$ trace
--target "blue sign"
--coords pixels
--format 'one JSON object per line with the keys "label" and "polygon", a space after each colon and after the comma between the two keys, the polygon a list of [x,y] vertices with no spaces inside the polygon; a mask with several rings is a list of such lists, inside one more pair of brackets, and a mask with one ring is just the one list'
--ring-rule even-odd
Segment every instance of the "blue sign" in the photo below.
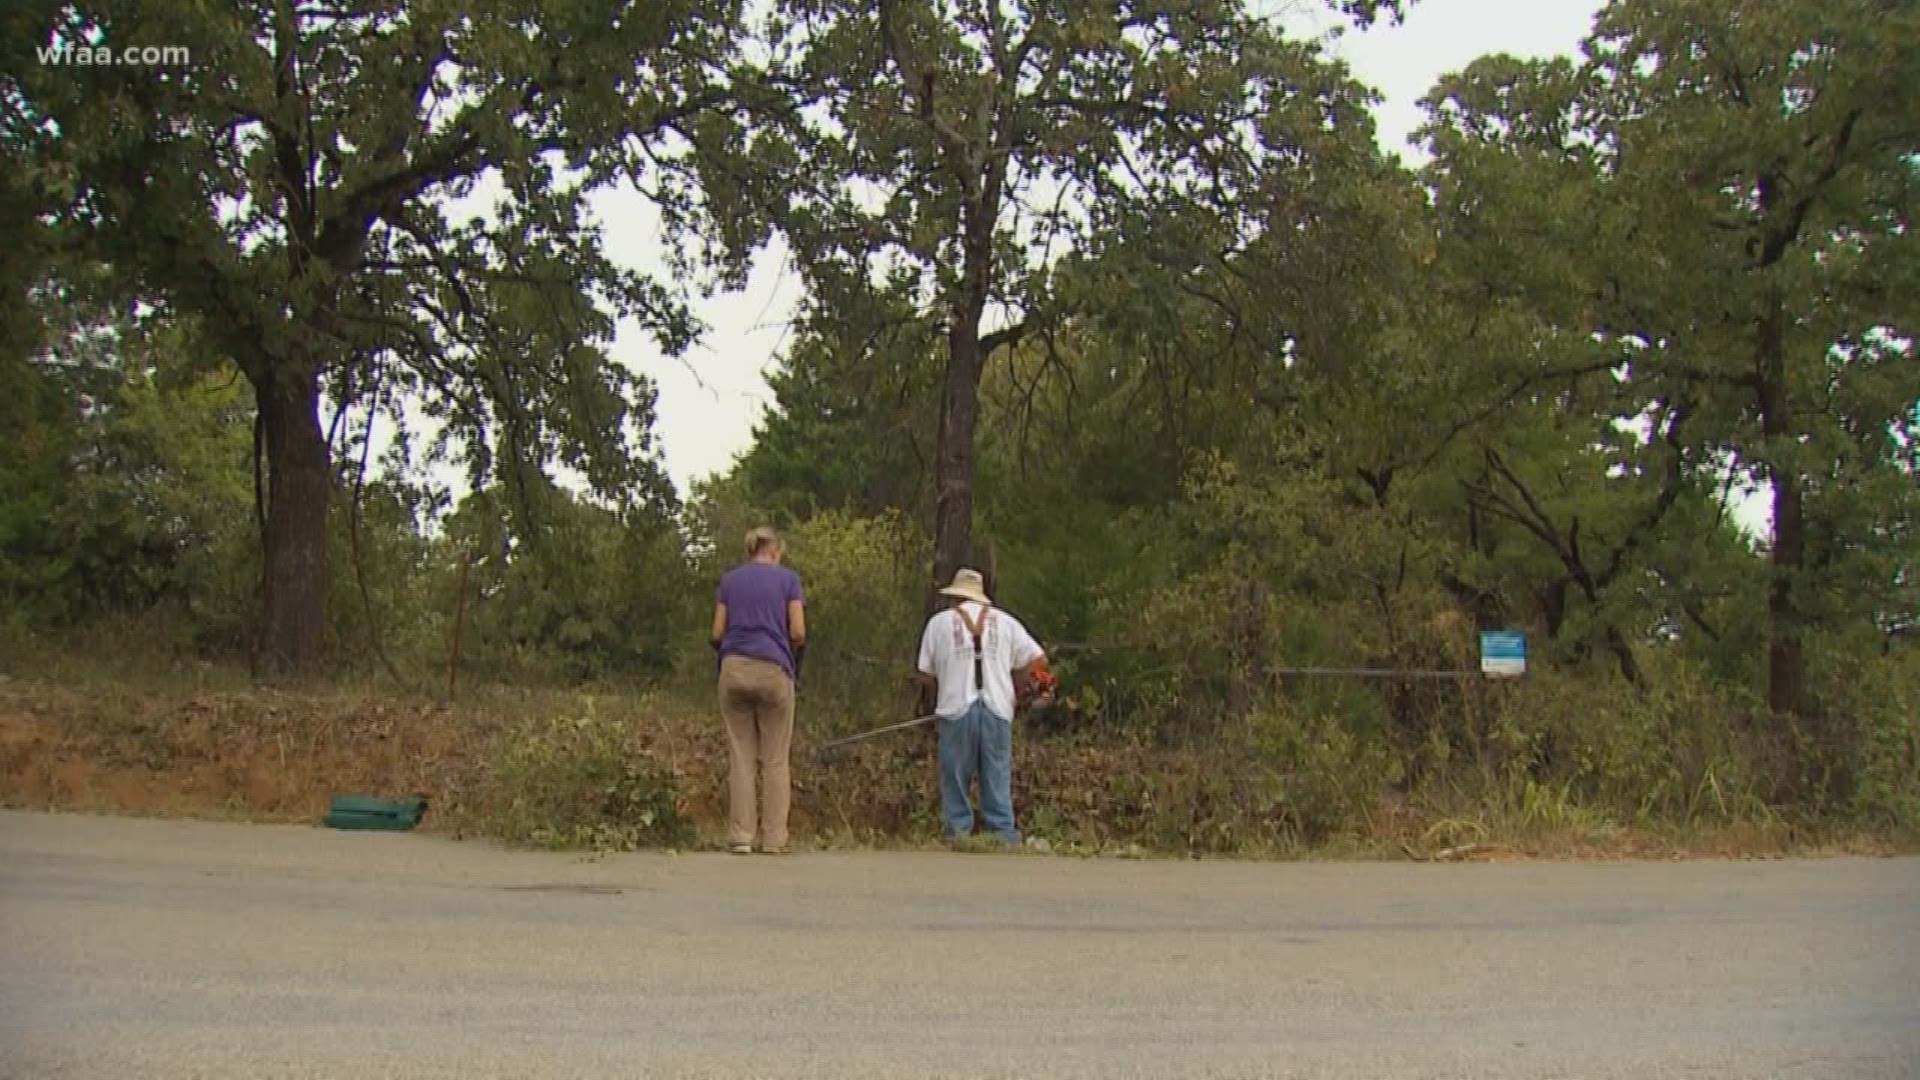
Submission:
{"label": "blue sign", "polygon": [[1480,634],[1481,656],[1481,667],[1484,675],[1495,677],[1511,677],[1524,675],[1526,670],[1526,643],[1524,633],[1487,631]]}

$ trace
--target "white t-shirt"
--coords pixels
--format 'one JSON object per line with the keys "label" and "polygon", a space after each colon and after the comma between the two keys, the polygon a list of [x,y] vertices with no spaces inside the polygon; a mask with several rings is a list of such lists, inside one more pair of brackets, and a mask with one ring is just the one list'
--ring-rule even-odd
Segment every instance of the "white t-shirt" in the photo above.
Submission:
{"label": "white t-shirt", "polygon": [[944,719],[954,719],[964,714],[976,699],[984,698],[987,708],[1002,720],[1012,723],[1016,703],[1012,671],[1025,667],[1044,655],[1039,645],[1019,621],[1004,612],[969,601],[963,605],[981,626],[982,691],[976,691],[974,681],[974,651],[972,635],[954,607],[934,614],[926,625],[919,651],[918,670],[938,679],[937,714]]}

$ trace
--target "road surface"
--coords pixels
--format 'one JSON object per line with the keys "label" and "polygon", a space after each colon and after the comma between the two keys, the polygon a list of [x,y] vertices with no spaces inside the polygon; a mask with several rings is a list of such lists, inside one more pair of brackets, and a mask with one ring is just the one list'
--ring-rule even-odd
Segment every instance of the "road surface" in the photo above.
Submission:
{"label": "road surface", "polygon": [[638,855],[593,860],[409,835],[0,813],[0,1076],[43,1078],[909,1077],[1692,1078],[1899,1078],[1920,1077],[1920,863],[1912,860],[1442,866],[1137,862],[946,854]]}

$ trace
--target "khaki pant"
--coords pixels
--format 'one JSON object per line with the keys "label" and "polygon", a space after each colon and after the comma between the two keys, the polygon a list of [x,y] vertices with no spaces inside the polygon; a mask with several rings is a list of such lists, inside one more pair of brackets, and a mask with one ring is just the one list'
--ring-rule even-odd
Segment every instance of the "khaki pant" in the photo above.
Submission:
{"label": "khaki pant", "polygon": [[730,755],[728,844],[752,844],[755,834],[756,770],[761,788],[758,822],[762,850],[778,850],[787,847],[791,788],[789,758],[793,730],[795,697],[792,681],[778,664],[753,658],[728,655],[721,664],[718,685],[720,704],[728,736]]}

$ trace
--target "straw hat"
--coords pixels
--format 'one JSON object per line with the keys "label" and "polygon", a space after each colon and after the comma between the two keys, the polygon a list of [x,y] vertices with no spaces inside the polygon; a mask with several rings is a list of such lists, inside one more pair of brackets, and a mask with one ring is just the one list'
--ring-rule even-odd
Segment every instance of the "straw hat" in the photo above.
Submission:
{"label": "straw hat", "polygon": [[962,568],[956,571],[952,584],[938,591],[941,596],[969,600],[990,605],[991,601],[984,589],[984,579],[979,571],[969,568]]}

